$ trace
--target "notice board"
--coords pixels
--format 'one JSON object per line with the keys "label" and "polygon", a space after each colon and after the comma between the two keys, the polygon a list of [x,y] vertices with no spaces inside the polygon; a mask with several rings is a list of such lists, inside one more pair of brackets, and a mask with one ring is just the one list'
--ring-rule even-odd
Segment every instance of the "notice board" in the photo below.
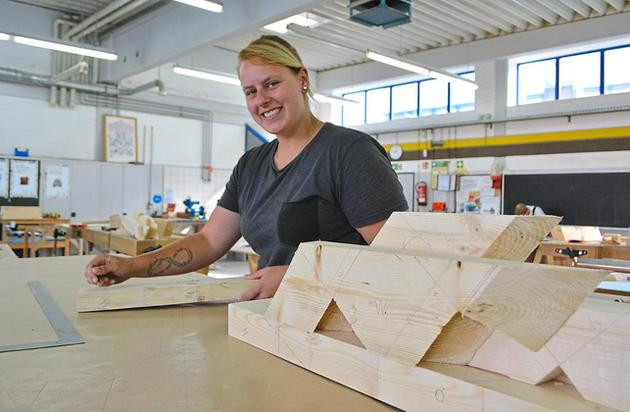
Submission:
{"label": "notice board", "polygon": [[540,206],[547,214],[563,216],[562,225],[576,225],[622,227],[630,227],[630,173],[622,173],[578,173],[556,174],[532,174],[504,175],[503,189],[504,197],[504,214],[513,214],[515,205],[520,202],[530,205]]}

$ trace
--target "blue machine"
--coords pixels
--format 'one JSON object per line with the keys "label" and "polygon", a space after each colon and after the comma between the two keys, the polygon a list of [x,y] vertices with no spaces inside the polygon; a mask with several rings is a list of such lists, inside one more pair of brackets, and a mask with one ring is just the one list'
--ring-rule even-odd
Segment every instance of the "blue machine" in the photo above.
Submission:
{"label": "blue machine", "polygon": [[185,211],[187,215],[191,218],[198,219],[205,219],[205,209],[203,206],[199,205],[199,201],[193,200],[189,197],[182,201],[186,207]]}

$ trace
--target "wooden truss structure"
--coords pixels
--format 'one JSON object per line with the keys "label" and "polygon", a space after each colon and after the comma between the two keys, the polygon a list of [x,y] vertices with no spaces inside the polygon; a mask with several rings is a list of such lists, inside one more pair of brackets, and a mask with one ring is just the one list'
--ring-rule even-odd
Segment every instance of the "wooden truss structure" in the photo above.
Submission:
{"label": "wooden truss structure", "polygon": [[489,216],[394,213],[371,247],[319,242],[301,243],[273,300],[230,304],[228,334],[326,377],[405,410],[483,411],[506,410],[629,410],[630,352],[630,306],[587,297],[607,275],[607,271],[522,263],[560,218],[550,217]]}

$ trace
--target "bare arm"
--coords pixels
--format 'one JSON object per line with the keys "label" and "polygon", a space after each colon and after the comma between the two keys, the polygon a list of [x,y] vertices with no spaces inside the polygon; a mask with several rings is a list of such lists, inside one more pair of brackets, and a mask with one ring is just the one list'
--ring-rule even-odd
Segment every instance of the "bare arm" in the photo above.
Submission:
{"label": "bare arm", "polygon": [[146,277],[175,275],[194,271],[209,265],[225,255],[240,237],[240,215],[218,206],[213,212],[201,232],[188,236],[155,251],[134,258],[132,277]]}
{"label": "bare arm", "polygon": [[368,245],[370,245],[381,229],[387,220],[385,219],[378,222],[355,229],[362,235],[362,236]]}
{"label": "bare arm", "polygon": [[109,255],[98,255],[86,266],[85,275],[88,283],[104,286],[122,282],[131,277],[146,277],[175,275],[190,272],[206,266],[222,257],[234,244],[240,236],[240,215],[221,207],[217,207],[213,212],[201,232],[181,239],[155,251],[132,258],[125,258]]}

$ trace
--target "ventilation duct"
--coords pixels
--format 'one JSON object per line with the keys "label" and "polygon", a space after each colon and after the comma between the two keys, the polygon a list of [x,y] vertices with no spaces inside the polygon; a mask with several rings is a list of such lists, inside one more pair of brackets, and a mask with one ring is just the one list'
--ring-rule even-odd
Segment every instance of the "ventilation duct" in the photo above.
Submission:
{"label": "ventilation duct", "polygon": [[348,6],[351,20],[355,21],[368,26],[380,26],[384,28],[388,28],[411,22],[411,0],[350,0]]}

